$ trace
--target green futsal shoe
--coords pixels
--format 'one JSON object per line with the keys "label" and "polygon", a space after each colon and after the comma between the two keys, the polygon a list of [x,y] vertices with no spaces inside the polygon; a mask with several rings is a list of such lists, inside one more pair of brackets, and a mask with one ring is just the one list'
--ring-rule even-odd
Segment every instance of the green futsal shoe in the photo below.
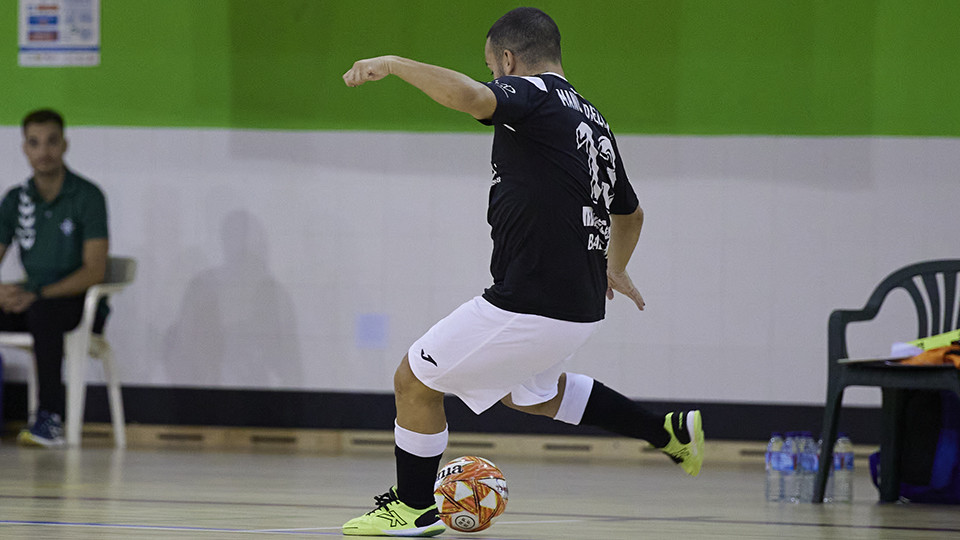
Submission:
{"label": "green futsal shoe", "polygon": [[670,435],[670,442],[660,449],[675,462],[681,466],[686,473],[694,477],[698,475],[702,466],[704,455],[704,433],[702,427],[702,418],[699,410],[685,412],[668,413],[665,418],[664,427]]}
{"label": "green futsal shoe", "polygon": [[368,536],[423,537],[431,537],[444,532],[445,526],[437,514],[437,506],[433,505],[426,509],[414,509],[397,499],[396,488],[392,487],[387,493],[375,497],[377,507],[371,511],[344,524],[341,531],[345,535]]}

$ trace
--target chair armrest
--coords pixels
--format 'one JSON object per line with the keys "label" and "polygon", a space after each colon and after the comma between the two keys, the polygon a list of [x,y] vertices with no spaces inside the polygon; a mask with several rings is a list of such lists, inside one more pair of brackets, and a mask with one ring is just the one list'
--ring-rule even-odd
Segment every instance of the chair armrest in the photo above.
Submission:
{"label": "chair armrest", "polygon": [[858,322],[870,320],[876,317],[879,309],[868,306],[860,310],[836,310],[831,313],[828,323],[828,356],[830,364],[834,364],[839,359],[848,357],[846,342],[846,327],[852,322]]}
{"label": "chair armrest", "polygon": [[117,283],[103,283],[94,285],[89,288],[85,294],[83,314],[80,323],[88,333],[92,328],[99,302],[101,298],[108,297],[120,292],[131,284],[128,282],[119,282]]}
{"label": "chair armrest", "polygon": [[116,283],[103,283],[94,285],[89,288],[86,294],[88,298],[91,294],[95,295],[98,302],[100,298],[114,294],[121,291],[130,285],[130,282],[118,282]]}

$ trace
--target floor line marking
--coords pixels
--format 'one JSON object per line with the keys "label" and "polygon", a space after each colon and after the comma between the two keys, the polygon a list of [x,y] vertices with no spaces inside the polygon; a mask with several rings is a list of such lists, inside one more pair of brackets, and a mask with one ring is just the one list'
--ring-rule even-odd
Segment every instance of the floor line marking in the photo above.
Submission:
{"label": "floor line marking", "polygon": [[[745,520],[741,520],[710,516],[690,516],[668,517],[646,516],[572,515],[567,515],[577,521],[601,520],[620,521],[632,521],[693,522],[738,525],[814,527],[828,529],[890,530],[928,532],[960,532],[960,527],[934,527],[812,522]],[[206,504],[273,507],[284,506],[320,509],[351,509],[357,507],[340,505],[303,505],[270,503],[195,501],[184,501],[110,498],[47,496],[22,496],[0,495],[0,499],[39,499],[155,503]],[[97,524],[46,522],[11,521],[0,520],[0,525],[6,524],[91,527],[136,528],[148,529],[152,527],[145,525]],[[228,532],[243,532],[240,529],[192,528],[169,526],[155,526],[160,530],[178,530]],[[548,516],[552,515],[548,513],[515,512],[511,515]],[[298,534],[284,529],[270,529],[270,531],[280,531],[273,534]],[[552,521],[534,521],[547,524]],[[305,529],[302,534],[308,534],[309,529]]]}
{"label": "floor line marking", "polygon": [[541,520],[519,521],[506,521],[497,519],[496,524],[501,525],[523,525],[536,524],[559,523],[578,523],[583,522],[588,520],[581,519],[559,520]]}
{"label": "floor line marking", "polygon": [[[188,531],[193,532],[226,533],[286,534],[288,535],[295,534],[327,535],[332,533],[321,532],[317,529],[304,529],[301,533],[296,529],[289,530],[285,529],[253,530],[207,527],[202,527],[147,525],[117,524],[70,522],[16,521],[12,520],[0,520],[0,525],[66,527],[136,530]],[[335,529],[339,532],[339,528],[328,528]]]}

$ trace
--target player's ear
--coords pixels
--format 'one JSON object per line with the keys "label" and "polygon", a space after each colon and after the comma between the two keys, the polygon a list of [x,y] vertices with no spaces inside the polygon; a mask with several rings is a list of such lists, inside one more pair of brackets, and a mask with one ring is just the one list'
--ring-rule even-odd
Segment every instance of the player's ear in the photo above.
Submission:
{"label": "player's ear", "polygon": [[508,49],[504,49],[502,55],[503,53],[503,66],[505,75],[512,75],[516,72],[517,68],[517,59],[513,52]]}

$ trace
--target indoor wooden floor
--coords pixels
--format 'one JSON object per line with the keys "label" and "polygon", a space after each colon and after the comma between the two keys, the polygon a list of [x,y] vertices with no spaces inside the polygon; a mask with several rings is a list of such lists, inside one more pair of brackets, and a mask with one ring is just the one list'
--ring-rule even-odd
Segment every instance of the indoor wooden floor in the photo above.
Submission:
{"label": "indoor wooden floor", "polygon": [[[0,449],[0,539],[108,538],[184,538],[209,539],[307,537],[340,537],[340,524],[372,507],[372,496],[381,493],[393,482],[393,461],[390,455],[318,455],[167,450],[116,450],[101,448],[56,451],[20,448],[6,442]],[[960,537],[960,508],[914,505],[880,505],[863,467],[859,468],[853,505],[766,504],[762,496],[764,475],[758,463],[707,464],[699,479],[688,478],[669,462],[628,462],[601,460],[524,459],[490,456],[507,475],[511,495],[507,511],[491,529],[477,534],[444,533],[441,538],[541,540],[578,539],[819,538],[915,540]]]}

